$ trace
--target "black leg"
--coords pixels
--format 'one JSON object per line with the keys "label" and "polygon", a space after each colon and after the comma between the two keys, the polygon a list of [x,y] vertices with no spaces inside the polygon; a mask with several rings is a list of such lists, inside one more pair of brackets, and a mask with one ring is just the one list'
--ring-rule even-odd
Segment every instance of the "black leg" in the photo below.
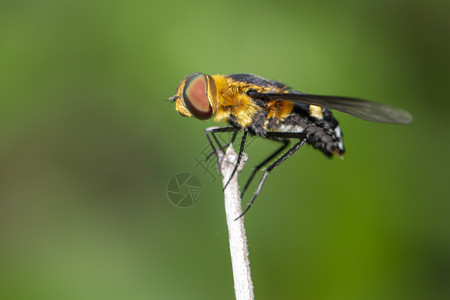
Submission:
{"label": "black leg", "polygon": [[[248,132],[248,128],[244,128],[243,136],[242,136],[240,148],[238,155],[237,161],[234,168],[232,173],[227,182],[223,188],[224,191],[235,174],[240,163],[244,149],[247,136]],[[235,137],[236,136],[233,136],[233,140]]]}
{"label": "black leg", "polygon": [[284,140],[286,141],[280,141],[284,144],[283,145],[269,156],[263,161],[259,164],[253,168],[253,170],[246,183],[241,193],[241,199],[249,186],[257,172],[265,165],[281,153],[289,144],[289,140]]}
{"label": "black leg", "polygon": [[302,139],[294,145],[284,154],[266,169],[251,200],[248,205],[244,212],[235,219],[236,220],[240,218],[247,213],[247,212],[253,204],[261,189],[267,177],[272,170],[278,166],[303,146],[307,139],[306,137],[302,137]]}
{"label": "black leg", "polygon": [[[233,140],[235,139],[237,132],[241,130],[240,128],[231,126],[229,127],[210,127],[205,129],[206,136],[209,142],[214,154],[216,154],[217,158],[217,162],[218,166],[222,165],[220,160],[219,162],[219,158],[217,155],[217,149],[214,145],[214,144],[209,135],[209,133],[211,134],[214,140],[222,153],[225,153],[224,147],[223,147],[215,134],[215,133],[224,132],[232,132],[234,133],[232,139]],[[207,160],[209,159],[210,155],[205,159]],[[220,168],[219,168],[219,172],[220,172]]]}
{"label": "black leg", "polygon": [[233,135],[230,141],[226,146],[228,146],[230,144],[234,143],[235,140],[237,135],[238,131],[235,131],[233,134]]}
{"label": "black leg", "polygon": [[[231,139],[230,142],[224,145],[223,148],[227,148],[230,144],[234,143],[235,140],[239,130],[236,130],[233,134]],[[213,151],[209,154],[207,155],[206,160],[207,162],[211,156],[215,154],[215,150],[213,147]],[[215,137],[216,141],[218,140]]]}
{"label": "black leg", "polygon": [[215,133],[222,132],[234,132],[232,140],[233,142],[235,138],[237,133],[240,129],[241,128],[235,127],[210,127],[205,129],[206,136],[214,152],[214,154],[217,150],[209,135],[209,133],[211,134],[214,140],[222,152],[225,152],[223,147],[216,136]]}

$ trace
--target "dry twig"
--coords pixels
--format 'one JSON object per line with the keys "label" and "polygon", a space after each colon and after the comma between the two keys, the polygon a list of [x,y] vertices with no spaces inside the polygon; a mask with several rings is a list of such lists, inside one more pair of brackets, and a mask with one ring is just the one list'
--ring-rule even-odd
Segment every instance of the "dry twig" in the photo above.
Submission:
{"label": "dry twig", "polygon": [[[254,300],[253,286],[250,269],[250,263],[248,258],[248,254],[247,240],[244,225],[244,216],[236,220],[235,219],[242,213],[240,193],[238,183],[238,174],[242,169],[248,157],[244,154],[238,167],[237,171],[224,191],[225,205],[226,216],[229,234],[230,251],[232,263],[236,300]],[[223,186],[227,183],[234,169],[238,156],[230,144],[225,154],[219,151],[218,155],[219,171],[222,176]]]}

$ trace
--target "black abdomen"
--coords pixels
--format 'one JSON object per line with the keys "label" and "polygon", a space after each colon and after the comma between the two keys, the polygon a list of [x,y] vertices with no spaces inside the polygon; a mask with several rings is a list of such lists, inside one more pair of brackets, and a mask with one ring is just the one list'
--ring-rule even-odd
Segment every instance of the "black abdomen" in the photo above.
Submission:
{"label": "black abdomen", "polygon": [[[254,134],[267,138],[266,131],[279,132],[304,133],[308,139],[307,142],[317,149],[323,152],[326,156],[330,157],[334,154],[340,156],[345,152],[342,139],[342,133],[337,121],[332,115],[330,111],[326,109],[322,109],[323,118],[321,119],[315,117],[311,117],[309,111],[309,105],[305,105],[296,103],[290,115],[282,121],[276,118],[267,119],[267,113],[259,112],[254,118],[249,130]],[[283,138],[277,138],[269,137],[278,140],[283,140]]]}

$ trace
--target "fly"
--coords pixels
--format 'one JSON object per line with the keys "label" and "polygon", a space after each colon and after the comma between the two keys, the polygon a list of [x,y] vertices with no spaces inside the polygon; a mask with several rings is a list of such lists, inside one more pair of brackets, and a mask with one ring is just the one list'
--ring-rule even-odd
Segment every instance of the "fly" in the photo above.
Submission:
{"label": "fly", "polygon": [[[248,134],[255,135],[281,143],[280,147],[254,168],[241,193],[242,197],[258,171],[270,162],[273,161],[265,170],[254,193],[252,198],[244,211],[238,218],[242,217],[252,206],[270,172],[293,154],[306,143],[310,144],[328,157],[337,156],[341,157],[345,151],[342,138],[342,132],[330,109],[346,113],[363,120],[382,123],[409,124],[412,120],[412,116],[404,110],[383,104],[360,99],[336,96],[313,95],[296,91],[279,82],[265,79],[255,75],[247,74],[217,75],[208,75],[200,73],[194,73],[185,77],[179,85],[176,94],[169,99],[175,103],[177,112],[184,117],[194,117],[201,120],[207,120],[212,118],[217,122],[226,122],[231,126],[221,127],[210,127],[205,130],[207,138],[213,150],[217,151],[214,141],[223,152],[223,147],[219,142],[215,134],[221,132],[233,132],[232,143],[239,131],[243,131],[237,162],[230,179],[233,177],[240,162]],[[290,146],[292,139],[294,144]]]}

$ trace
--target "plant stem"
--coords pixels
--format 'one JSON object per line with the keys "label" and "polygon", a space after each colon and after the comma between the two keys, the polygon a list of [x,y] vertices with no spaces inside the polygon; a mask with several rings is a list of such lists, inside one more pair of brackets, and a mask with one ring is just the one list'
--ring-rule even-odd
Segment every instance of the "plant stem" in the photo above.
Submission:
{"label": "plant stem", "polygon": [[[229,235],[230,250],[232,265],[236,300],[254,300],[253,284],[251,277],[250,265],[246,234],[244,224],[244,216],[236,220],[235,219],[242,213],[240,192],[238,184],[238,174],[242,169],[248,157],[244,154],[238,167],[237,171],[224,191],[225,205],[225,209]],[[219,170],[222,175],[223,186],[227,183],[233,171],[238,156],[230,144],[225,154],[218,153]]]}

